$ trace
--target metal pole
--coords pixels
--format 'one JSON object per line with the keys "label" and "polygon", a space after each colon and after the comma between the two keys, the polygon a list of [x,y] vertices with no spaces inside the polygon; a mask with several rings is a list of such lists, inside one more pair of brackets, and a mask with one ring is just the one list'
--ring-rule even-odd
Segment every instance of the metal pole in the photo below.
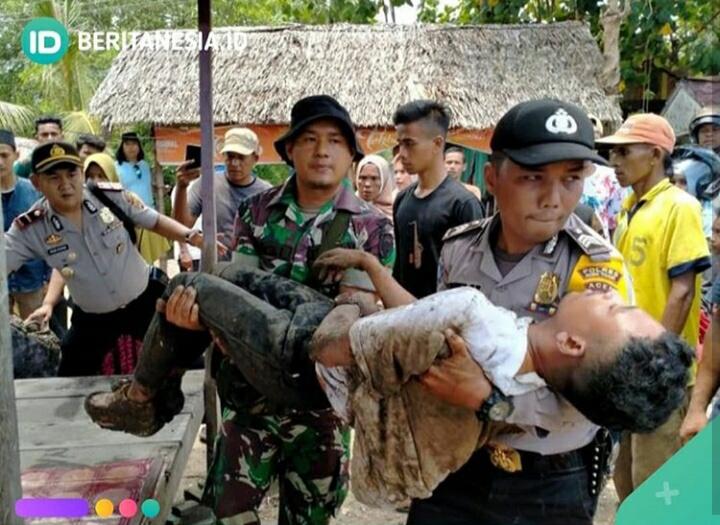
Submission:
{"label": "metal pole", "polygon": [[[0,238],[0,524],[20,525],[22,520],[16,517],[14,510],[16,501],[22,497],[22,491],[20,477],[20,465],[19,446],[13,371],[13,355],[11,341],[6,272],[5,239],[3,234]],[[0,213],[0,227],[2,224],[2,213]],[[0,200],[0,212],[2,212],[2,204]]]}
{"label": "metal pole", "polygon": [[[202,226],[204,234],[204,240],[201,258],[201,271],[206,272],[212,271],[217,262],[217,254],[216,243],[217,235],[214,186],[214,131],[212,101],[212,48],[204,49],[211,29],[211,0],[198,0],[198,22],[203,44],[199,54],[199,104],[201,135],[201,192],[203,205],[202,216]],[[212,461],[214,440],[218,429],[218,413],[216,387],[210,374],[211,364],[211,352],[207,351],[205,357],[205,377],[204,388],[206,428],[206,457],[208,469]]]}

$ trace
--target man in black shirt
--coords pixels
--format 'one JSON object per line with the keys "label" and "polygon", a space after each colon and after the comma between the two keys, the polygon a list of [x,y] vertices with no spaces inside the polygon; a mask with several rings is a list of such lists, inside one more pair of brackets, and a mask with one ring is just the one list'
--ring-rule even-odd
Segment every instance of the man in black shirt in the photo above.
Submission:
{"label": "man in black shirt", "polygon": [[393,117],[398,139],[399,157],[408,173],[417,173],[418,181],[400,193],[394,202],[393,211],[397,255],[393,276],[408,291],[418,299],[436,292],[438,261],[442,245],[442,238],[448,229],[483,217],[480,201],[458,182],[447,176],[443,152],[450,120],[446,108],[436,101],[418,100],[400,106]]}

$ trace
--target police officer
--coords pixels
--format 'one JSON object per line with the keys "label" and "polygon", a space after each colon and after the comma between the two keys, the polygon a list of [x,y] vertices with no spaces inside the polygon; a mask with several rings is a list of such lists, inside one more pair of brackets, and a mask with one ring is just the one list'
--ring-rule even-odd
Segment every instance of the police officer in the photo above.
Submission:
{"label": "police officer", "polygon": [[[468,285],[479,288],[496,304],[539,320],[552,316],[561,297],[571,291],[615,289],[631,302],[632,290],[622,258],[614,248],[572,214],[582,193],[584,176],[591,170],[590,162],[605,163],[594,151],[593,126],[584,112],[574,105],[552,100],[539,100],[519,104],[506,113],[497,124],[491,143],[493,153],[485,174],[487,186],[498,204],[498,214],[489,221],[476,221],[447,232],[441,256],[440,289]],[[466,465],[440,485],[428,500],[413,501],[408,523],[414,525],[435,523],[458,524],[483,523],[592,524],[608,444],[599,428],[578,414],[577,423],[568,428],[549,432],[540,426],[521,434],[498,435],[497,440],[518,450],[522,471],[510,474],[495,464],[485,450],[478,451]],[[451,359],[432,369],[422,382],[440,398],[492,414],[492,405],[504,402],[495,390],[480,397],[471,387],[481,374],[479,367],[463,367],[460,375]],[[532,411],[549,419],[564,405],[558,398],[530,399],[523,396],[514,399],[515,412]]]}
{"label": "police officer", "polygon": [[[613,247],[572,213],[581,197],[585,175],[592,171],[591,162],[605,163],[594,151],[593,125],[583,111],[571,104],[550,100],[539,100],[519,104],[506,113],[498,123],[491,142],[493,153],[485,172],[486,186],[493,195],[500,210],[493,218],[475,221],[447,231],[440,258],[439,290],[466,285],[478,287],[493,303],[539,321],[553,315],[561,296],[573,291],[614,289],[631,301],[632,291],[621,256]],[[481,419],[491,418],[513,423],[512,414],[536,417],[537,426],[518,434],[499,435],[496,440],[518,451],[510,459],[519,472],[506,472],[508,462],[482,449],[475,453],[468,463],[439,485],[428,500],[413,500],[407,525],[497,525],[511,523],[541,525],[591,525],[608,447],[604,432],[577,412],[573,424],[558,430],[551,422],[567,416],[567,403],[558,397],[519,396],[508,400],[489,383],[480,368],[470,357],[461,338],[450,335],[451,357],[440,361],[419,379],[433,394],[448,402],[476,410]],[[369,257],[350,250],[333,250],[320,257],[316,263],[331,270],[356,267],[367,271],[386,306],[397,306],[414,300]]]}
{"label": "police officer", "polygon": [[[72,326],[63,339],[59,376],[93,375],[98,372],[105,350],[122,334],[128,334],[141,339],[153,314],[156,300],[165,288],[164,278],[145,263],[131,240],[132,225],[126,225],[121,218],[172,239],[201,245],[202,237],[199,231],[191,230],[145,206],[135,194],[123,190],[119,184],[103,183],[97,196],[85,187],[81,161],[75,148],[65,142],[50,142],[36,147],[31,156],[32,183],[45,196],[26,213],[16,218],[6,235],[7,271],[12,272],[29,260],[42,259],[63,275],[75,304],[72,319]],[[49,318],[53,304],[45,303],[45,319]]]}

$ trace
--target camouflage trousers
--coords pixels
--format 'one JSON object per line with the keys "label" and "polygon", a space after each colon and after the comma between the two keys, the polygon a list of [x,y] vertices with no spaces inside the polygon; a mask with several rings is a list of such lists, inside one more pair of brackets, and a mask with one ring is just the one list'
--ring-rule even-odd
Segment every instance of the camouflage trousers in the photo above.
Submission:
{"label": "camouflage trousers", "polygon": [[285,525],[327,525],[347,495],[349,454],[349,431],[330,409],[309,411],[292,411],[282,415],[245,413],[226,408],[223,414],[222,432],[217,441],[212,465],[209,471],[203,498],[204,503],[212,508],[222,525],[258,525],[260,521],[257,510],[272,483],[277,480],[280,494],[279,523]]}
{"label": "camouflage trousers", "polygon": [[[222,362],[220,374],[228,367],[230,381],[218,379],[218,389],[223,407],[223,421],[203,499],[213,509],[221,524],[259,524],[257,509],[274,479],[280,483],[280,523],[290,525],[326,525],[347,494],[349,447],[349,429],[335,416],[318,384],[307,347],[315,329],[332,307],[332,301],[318,292],[293,281],[265,272],[231,264],[221,264],[212,275],[203,273],[185,273],[173,277],[165,293],[166,298],[178,286],[193,286],[197,291],[200,319],[224,344],[230,356]],[[156,313],[146,334],[135,377],[143,385],[157,391],[175,371],[192,363],[211,342],[208,334],[184,330],[168,323],[162,315]]]}

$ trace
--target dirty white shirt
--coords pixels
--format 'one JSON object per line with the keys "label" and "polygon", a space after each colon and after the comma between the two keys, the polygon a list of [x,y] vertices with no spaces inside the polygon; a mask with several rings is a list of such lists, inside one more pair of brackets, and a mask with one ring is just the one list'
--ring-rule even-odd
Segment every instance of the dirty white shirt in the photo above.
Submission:
{"label": "dirty white shirt", "polygon": [[[428,341],[432,332],[442,332],[447,328],[455,328],[467,343],[470,354],[485,372],[491,382],[507,396],[521,395],[547,386],[535,372],[517,375],[527,353],[527,332],[532,320],[528,318],[519,318],[512,312],[491,303],[482,292],[471,287],[460,287],[436,293],[408,305],[383,311],[359,320],[350,329],[351,346],[358,365],[363,369],[363,348],[383,346],[385,341],[389,344],[408,338],[418,341]],[[341,415],[346,413],[347,392],[345,391],[346,379],[342,369],[328,369],[318,364],[318,371],[329,387],[326,391],[333,406]]]}

